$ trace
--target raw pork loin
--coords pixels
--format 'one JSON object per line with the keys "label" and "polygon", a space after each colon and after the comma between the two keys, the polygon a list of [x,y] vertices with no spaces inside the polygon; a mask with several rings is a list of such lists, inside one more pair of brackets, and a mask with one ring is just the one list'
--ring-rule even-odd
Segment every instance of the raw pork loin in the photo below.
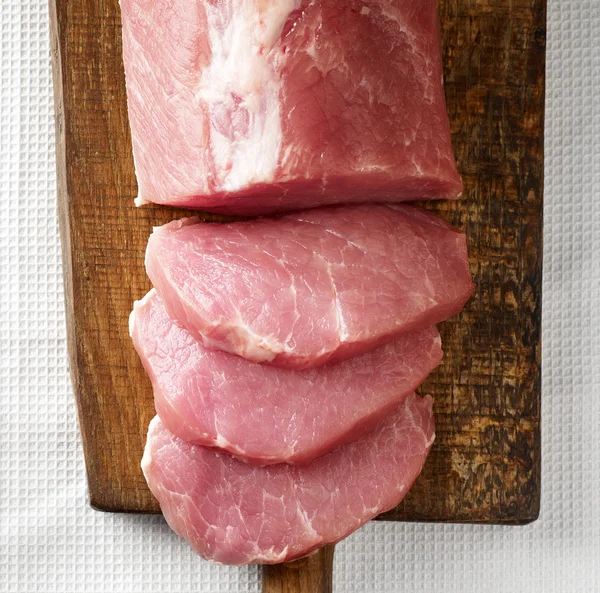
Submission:
{"label": "raw pork loin", "polygon": [[121,0],[124,56],[130,120],[139,191],[138,204],[147,201],[226,213],[259,214],[336,203],[460,197],[462,186],[453,155],[443,89],[439,27],[435,0]]}
{"label": "raw pork loin", "polygon": [[281,218],[222,224],[198,223],[197,219],[183,219],[155,229],[150,238],[146,255],[147,272],[171,316],[207,346],[240,355],[250,360],[291,368],[306,368],[357,356],[389,341],[399,334],[431,326],[459,312],[472,293],[473,285],[468,264],[465,236],[431,213],[409,206],[365,205],[317,209],[288,215]]}
{"label": "raw pork loin", "polygon": [[281,464],[262,467],[250,466],[230,455],[211,448],[192,445],[172,435],[157,417],[151,422],[142,467],[150,489],[159,501],[166,520],[174,531],[187,540],[202,557],[226,564],[273,563],[291,560],[307,554],[321,546],[344,538],[376,515],[397,506],[420,472],[434,438],[434,426],[431,397],[422,399],[413,394],[373,432],[304,466]]}
{"label": "raw pork loin", "polygon": [[257,364],[227,353],[207,349],[170,319],[160,298],[153,289],[143,300],[136,303],[131,316],[130,329],[134,344],[152,381],[157,412],[169,430],[186,441],[202,445],[216,446],[260,464],[284,462],[306,463],[340,445],[360,438],[407,398],[439,363],[442,355],[439,333],[432,327],[402,336],[389,344],[354,359],[316,369],[296,371]]}

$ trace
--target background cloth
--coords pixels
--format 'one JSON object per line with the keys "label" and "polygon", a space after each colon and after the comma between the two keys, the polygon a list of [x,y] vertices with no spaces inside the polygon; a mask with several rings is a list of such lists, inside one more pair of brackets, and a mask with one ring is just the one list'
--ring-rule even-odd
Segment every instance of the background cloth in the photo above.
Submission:
{"label": "background cloth", "polygon": [[[101,514],[88,507],[83,457],[68,371],[59,240],[56,210],[56,179],[47,0],[0,0],[1,71],[0,91],[0,591],[14,593],[45,592],[72,593],[247,593],[260,591],[260,570],[256,567],[235,568],[215,566],[193,555],[185,543],[172,534],[160,517]],[[543,458],[541,519],[525,527],[371,523],[336,547],[334,590],[338,593],[402,592],[465,593],[469,591],[547,593],[600,593],[600,220],[600,0],[550,0],[548,8],[544,282],[543,305]]]}

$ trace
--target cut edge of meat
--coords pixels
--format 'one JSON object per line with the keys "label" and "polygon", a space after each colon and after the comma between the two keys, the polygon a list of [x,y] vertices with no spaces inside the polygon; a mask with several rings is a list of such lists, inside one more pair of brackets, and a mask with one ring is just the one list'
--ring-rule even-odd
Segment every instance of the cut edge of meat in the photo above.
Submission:
{"label": "cut edge of meat", "polygon": [[[276,447],[271,443],[262,443],[257,438],[243,444],[236,441],[236,433],[227,421],[227,428],[215,431],[216,421],[211,422],[193,412],[195,407],[191,400],[202,401],[205,396],[218,407],[220,401],[209,388],[185,395],[185,388],[171,377],[166,387],[156,373],[150,358],[156,344],[149,349],[144,346],[148,338],[144,336],[144,310],[154,310],[146,319],[154,318],[156,311],[165,311],[164,302],[153,287],[141,300],[135,302],[129,320],[130,336],[153,386],[155,409],[165,426],[176,436],[194,445],[219,448],[237,456],[252,465],[269,465],[281,463],[304,465],[338,447],[359,439],[372,430],[384,418],[404,402],[409,396],[441,362],[443,354],[439,332],[434,326],[417,332],[418,338],[414,344],[421,360],[428,362],[417,366],[417,375],[406,382],[401,389],[396,389],[393,398],[390,393],[388,401],[377,399],[379,407],[374,407],[365,414],[353,405],[350,409],[352,418],[339,427],[339,432],[333,432],[325,438],[319,438],[299,446],[297,441]],[[296,371],[272,368],[268,373],[288,375],[294,373],[310,373],[311,381],[320,370]],[[277,409],[273,414],[278,425],[289,421],[289,417],[282,416]],[[213,352],[212,356],[221,356],[225,360],[236,355],[223,352]],[[257,364],[245,360],[239,362],[250,370]],[[252,406],[262,407],[264,403],[251,400],[247,402]],[[410,334],[397,340],[410,340]],[[236,374],[245,375],[243,367]],[[171,320],[174,327],[181,327],[175,321]],[[177,331],[188,333],[182,327]],[[199,341],[198,348],[205,348]],[[257,424],[254,430],[261,431]],[[196,420],[190,422],[190,416]]]}
{"label": "cut edge of meat", "polygon": [[[459,231],[438,215],[409,205],[387,204],[381,206],[400,212],[418,213],[421,218],[452,233],[456,244],[457,259],[463,260],[466,266],[465,273],[470,279],[469,285],[464,284],[462,292],[456,295],[453,302],[438,304],[424,310],[410,323],[404,325],[401,332],[391,331],[365,339],[359,334],[355,334],[353,339],[339,341],[335,348],[323,348],[319,353],[306,358],[299,357],[295,350],[278,341],[255,335],[247,324],[239,323],[237,319],[211,321],[197,314],[195,305],[169,276],[170,272],[165,266],[154,263],[149,256],[153,242],[161,235],[166,235],[187,226],[204,225],[216,225],[220,223],[204,222],[196,216],[176,220],[154,228],[148,242],[145,260],[146,270],[153,284],[163,299],[171,317],[175,319],[208,348],[220,350],[246,358],[255,362],[269,364],[277,367],[298,369],[313,368],[347,359],[364,353],[386,344],[396,337],[440,323],[460,313],[474,292],[475,287],[469,267],[466,235]],[[290,218],[303,223],[301,216],[319,209],[310,209],[282,216],[272,217],[273,221]],[[358,207],[367,205],[330,206],[330,210]],[[232,224],[243,225],[254,221],[240,221]],[[166,298],[170,291],[177,298]],[[240,349],[240,343],[244,345],[243,353]]]}
{"label": "cut edge of meat", "polygon": [[[229,458],[234,463],[244,463],[226,453],[189,444],[171,434],[157,415],[150,422],[147,441],[141,464],[142,470],[152,492],[158,500],[166,520],[173,531],[185,539],[200,556],[219,564],[240,565],[253,563],[272,564],[294,560],[308,555],[325,545],[336,543],[344,539],[374,517],[397,506],[408,492],[421,472],[435,438],[435,423],[432,409],[433,403],[431,396],[420,397],[413,393],[398,410],[397,414],[402,414],[406,432],[413,430],[420,435],[422,450],[408,440],[401,447],[412,452],[407,454],[410,459],[406,464],[407,474],[399,478],[397,490],[387,502],[376,508],[371,508],[359,518],[350,519],[341,532],[328,536],[319,533],[307,522],[306,527],[312,539],[301,546],[296,543],[296,549],[289,545],[279,552],[273,549],[257,551],[241,558],[233,552],[216,550],[204,541],[193,523],[191,515],[182,520],[181,513],[198,510],[189,492],[177,492],[165,487],[158,479],[153,481],[153,470],[157,469],[154,460],[155,452],[151,450],[153,433],[162,433],[168,435],[158,446],[158,451],[173,446],[176,451],[168,451],[171,463],[176,461],[177,452],[184,456],[194,448],[203,449],[211,455]],[[337,449],[313,462],[326,467],[332,456],[341,456],[340,462],[344,462],[343,454],[352,457],[352,448],[377,447],[377,430],[386,429],[386,420],[382,422],[375,431],[353,443]],[[183,499],[181,505],[168,505],[168,498],[174,495]],[[267,472],[280,466],[270,466],[266,468],[253,468],[258,472]],[[286,466],[291,471],[301,472],[303,468],[296,466]],[[206,523],[199,513],[197,518]],[[222,472],[221,477],[226,480],[226,475]],[[228,526],[235,531],[235,525]]]}
{"label": "cut edge of meat", "polygon": [[310,188],[304,179],[274,183],[256,183],[239,192],[216,192],[209,195],[171,195],[167,197],[155,195],[152,187],[147,187],[141,182],[135,205],[140,207],[154,203],[193,210],[236,216],[268,216],[321,207],[368,203],[391,204],[432,200],[460,200],[463,194],[464,188],[460,174],[456,170],[456,175],[448,178],[430,177],[416,177],[410,181],[405,181],[405,189],[401,192],[393,187],[386,189],[376,189],[380,183],[361,181],[360,177],[343,181],[348,184],[352,181],[352,188],[340,191],[326,188],[336,186],[334,179],[328,179],[328,185],[324,186],[322,180],[315,180]]}

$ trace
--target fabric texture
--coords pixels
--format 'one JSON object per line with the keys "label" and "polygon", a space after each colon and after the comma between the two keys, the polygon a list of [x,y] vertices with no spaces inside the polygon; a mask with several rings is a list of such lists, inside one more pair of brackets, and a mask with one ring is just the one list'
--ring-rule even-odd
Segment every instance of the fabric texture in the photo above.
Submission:
{"label": "fabric texture", "polygon": [[[103,514],[88,508],[83,457],[68,372],[59,239],[56,217],[56,179],[47,0],[0,0],[1,75],[0,80],[0,592],[18,593],[40,592],[247,593],[260,591],[260,569],[219,567],[199,559],[168,529],[161,518]],[[543,342],[543,464],[541,517],[526,528],[388,523],[371,523],[336,547],[335,592],[342,593],[396,592],[461,593],[467,591],[549,593],[600,592],[600,433],[596,427],[600,413],[600,99],[600,2],[596,0],[550,0],[548,24]]]}

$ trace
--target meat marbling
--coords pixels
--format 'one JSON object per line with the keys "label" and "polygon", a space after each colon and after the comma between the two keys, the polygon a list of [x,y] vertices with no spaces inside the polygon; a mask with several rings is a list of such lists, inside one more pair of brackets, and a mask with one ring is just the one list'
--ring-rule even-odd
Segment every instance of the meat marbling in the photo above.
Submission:
{"label": "meat marbling", "polygon": [[328,543],[339,541],[378,514],[397,506],[420,472],[434,438],[434,423],[431,397],[421,398],[413,394],[373,432],[354,442],[339,448],[305,466],[281,464],[264,467],[251,466],[226,453],[210,448],[192,445],[172,435],[157,416],[150,424],[142,468],[150,488],[158,500],[166,520],[174,531],[187,540],[198,553],[208,559],[225,564],[276,563],[298,558]]}
{"label": "meat marbling", "polygon": [[219,447],[258,464],[289,463],[306,463],[340,445],[360,438],[407,398],[440,362],[442,357],[440,336],[435,327],[413,332],[360,357],[315,369],[296,371],[257,364],[227,353],[207,349],[169,318],[161,298],[152,290],[143,300],[136,303],[131,316],[130,329],[134,344],[152,381],[157,413],[171,432],[190,443]]}
{"label": "meat marbling", "polygon": [[171,315],[206,346],[234,353],[251,360],[291,368],[308,368],[357,356],[389,341],[398,335],[431,326],[459,312],[470,296],[474,287],[469,270],[465,236],[431,213],[409,206],[357,205],[344,207],[324,208],[286,215],[280,218],[223,224],[199,223],[195,218],[176,221],[155,229],[149,240],[146,256],[147,272]]}
{"label": "meat marbling", "polygon": [[443,86],[437,0],[181,0],[121,0],[124,54],[130,122],[139,190],[138,204],[147,201],[227,213],[258,214],[341,202],[388,201],[459,197],[463,189],[453,156]]}

